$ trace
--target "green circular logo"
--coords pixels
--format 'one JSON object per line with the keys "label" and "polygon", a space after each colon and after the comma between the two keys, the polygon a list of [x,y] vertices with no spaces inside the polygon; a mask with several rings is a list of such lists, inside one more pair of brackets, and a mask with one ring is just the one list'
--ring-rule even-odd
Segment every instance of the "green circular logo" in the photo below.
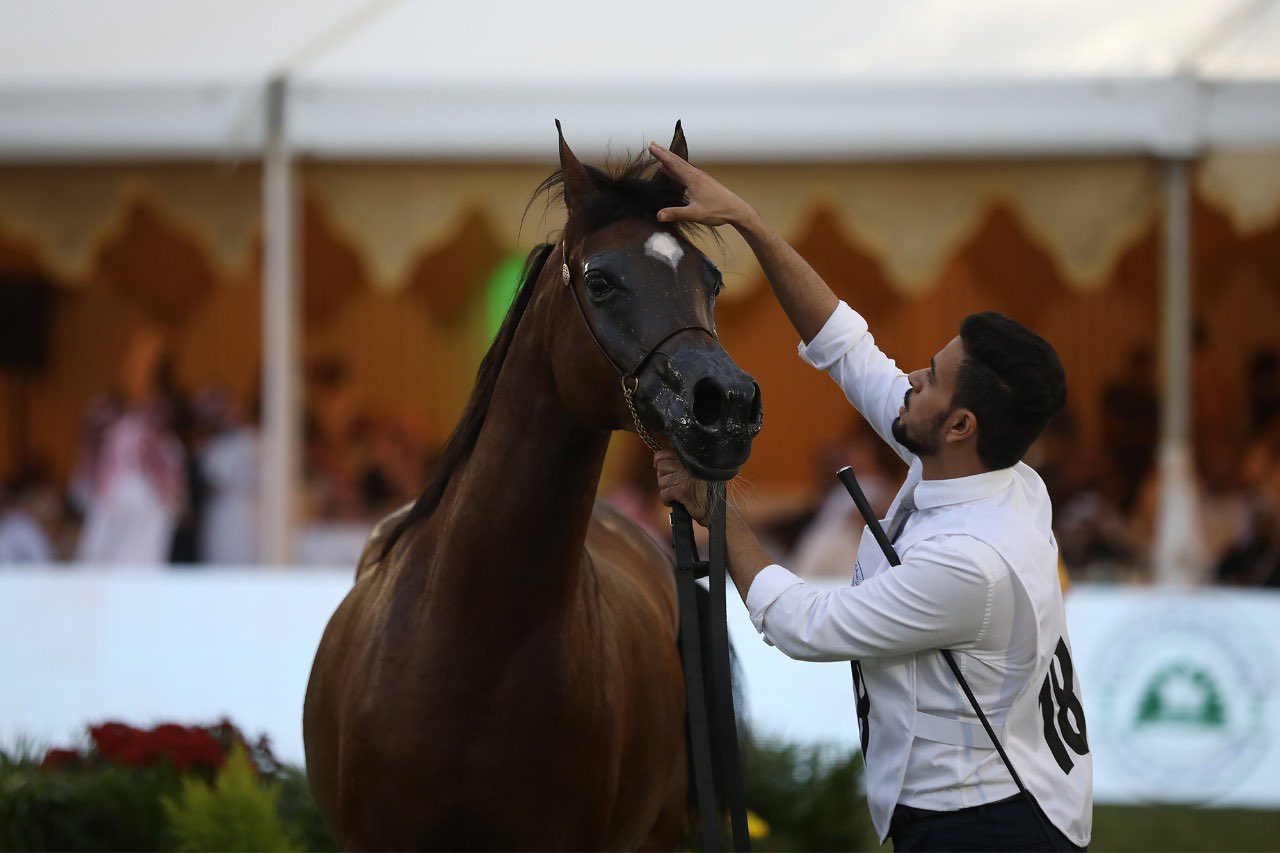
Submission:
{"label": "green circular logo", "polygon": [[1262,633],[1244,621],[1182,607],[1151,612],[1133,621],[1110,640],[1104,664],[1097,671],[1098,733],[1138,799],[1206,803],[1227,794],[1262,758],[1267,741],[1265,704],[1275,677],[1275,663]]}

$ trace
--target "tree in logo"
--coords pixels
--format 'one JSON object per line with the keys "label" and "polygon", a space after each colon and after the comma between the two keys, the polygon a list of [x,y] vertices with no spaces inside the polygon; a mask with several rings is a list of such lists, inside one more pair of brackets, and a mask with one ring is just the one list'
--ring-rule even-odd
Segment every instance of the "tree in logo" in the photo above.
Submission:
{"label": "tree in logo", "polygon": [[1135,725],[1139,726],[1164,723],[1171,723],[1220,728],[1226,726],[1226,714],[1223,699],[1217,686],[1207,672],[1184,663],[1175,663],[1158,671],[1144,692],[1137,711]]}

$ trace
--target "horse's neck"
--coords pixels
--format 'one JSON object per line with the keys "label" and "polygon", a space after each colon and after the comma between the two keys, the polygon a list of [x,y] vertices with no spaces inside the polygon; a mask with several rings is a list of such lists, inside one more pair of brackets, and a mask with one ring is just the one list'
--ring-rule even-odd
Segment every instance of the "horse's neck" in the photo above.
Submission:
{"label": "horse's neck", "polygon": [[581,579],[585,539],[610,433],[581,427],[564,407],[556,392],[547,354],[555,325],[544,312],[550,307],[547,299],[536,300],[522,321],[498,379],[486,418],[473,452],[451,489],[435,562],[440,582],[452,587],[451,593],[464,598],[478,596],[524,608],[566,600]]}

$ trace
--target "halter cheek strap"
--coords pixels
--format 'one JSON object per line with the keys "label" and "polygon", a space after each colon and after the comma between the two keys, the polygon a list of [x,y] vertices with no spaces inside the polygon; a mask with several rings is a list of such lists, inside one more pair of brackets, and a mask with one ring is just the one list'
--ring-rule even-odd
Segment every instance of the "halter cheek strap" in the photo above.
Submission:
{"label": "halter cheek strap", "polygon": [[638,375],[654,353],[670,339],[685,331],[703,331],[714,340],[718,340],[715,332],[701,325],[687,325],[672,330],[647,349],[638,361],[629,370],[625,370],[603,344],[594,329],[576,289],[572,285],[572,275],[568,264],[567,245],[562,240],[562,282],[573,298],[588,334],[606,359],[619,375],[624,397],[639,435],[648,447],[656,453],[662,448],[644,426],[635,408],[633,396],[638,387]]}

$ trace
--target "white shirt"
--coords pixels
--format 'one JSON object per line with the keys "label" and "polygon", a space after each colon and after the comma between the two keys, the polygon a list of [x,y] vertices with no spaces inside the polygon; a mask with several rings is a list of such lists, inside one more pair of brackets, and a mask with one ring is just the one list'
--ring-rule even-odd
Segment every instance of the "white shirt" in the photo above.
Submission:
{"label": "white shirt", "polygon": [[[908,659],[913,670],[915,710],[906,709],[894,719],[909,719],[912,712],[975,723],[977,719],[938,649],[951,649],[990,722],[998,728],[1037,670],[1036,617],[1005,559],[988,543],[972,535],[956,535],[947,522],[968,507],[1014,512],[1028,521],[1026,535],[1037,539],[1035,553],[1044,555],[1052,509],[1040,476],[1025,464],[962,478],[922,481],[920,461],[892,439],[891,426],[909,383],[904,373],[876,347],[864,319],[842,301],[816,337],[799,352],[808,363],[828,372],[880,436],[910,464],[908,477],[888,513],[891,519],[904,494],[912,490],[918,510],[910,516],[898,541],[903,565],[889,568],[871,536],[863,536],[854,586],[822,592],[779,565],[769,565],[753,580],[746,601],[753,623],[767,641],[795,659],[816,661],[859,660],[893,666]],[[876,774],[868,773],[868,796],[875,818],[877,794],[911,806],[935,810],[953,810],[996,801],[1017,793],[1017,789],[992,746],[959,746],[915,736],[911,741],[899,789],[885,793],[870,790]],[[1032,568],[1057,575],[1056,556],[1052,565]],[[888,694],[872,701],[911,701]],[[881,564],[863,580],[862,566]],[[994,514],[969,512],[965,516],[983,518]],[[868,755],[869,772],[877,756]]]}

